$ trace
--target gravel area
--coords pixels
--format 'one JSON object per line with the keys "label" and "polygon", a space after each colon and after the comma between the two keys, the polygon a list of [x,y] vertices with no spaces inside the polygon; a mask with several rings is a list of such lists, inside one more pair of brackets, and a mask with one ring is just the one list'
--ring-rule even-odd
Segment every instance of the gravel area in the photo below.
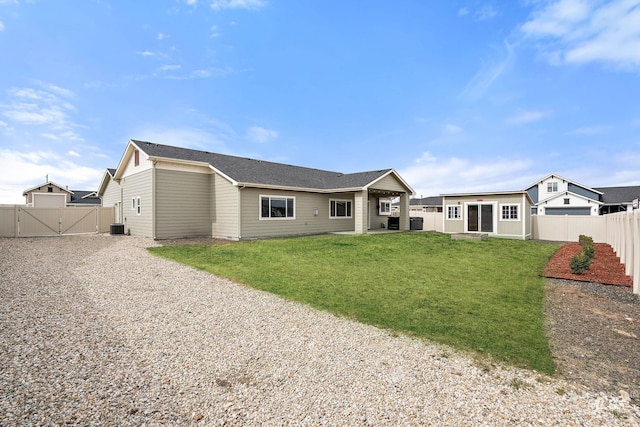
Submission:
{"label": "gravel area", "polygon": [[640,298],[628,287],[570,280],[548,279],[545,306],[546,313],[547,331],[557,366],[557,375],[583,385],[592,390],[605,391],[629,396],[630,401],[640,408]]}
{"label": "gravel area", "polygon": [[538,425],[591,426],[640,425],[640,409],[619,393],[594,392],[580,384],[506,366],[330,315],[148,254],[145,248],[156,242],[125,236],[98,235],[31,239],[0,239],[0,426],[29,425],[497,425]]}

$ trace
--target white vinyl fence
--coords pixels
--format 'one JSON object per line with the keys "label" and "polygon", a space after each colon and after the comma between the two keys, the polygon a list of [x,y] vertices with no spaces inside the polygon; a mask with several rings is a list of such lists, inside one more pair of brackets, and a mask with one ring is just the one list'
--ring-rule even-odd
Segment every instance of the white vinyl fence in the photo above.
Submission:
{"label": "white vinyl fence", "polygon": [[114,209],[97,206],[57,208],[37,208],[18,205],[0,205],[0,237],[33,237],[96,233],[105,233],[110,231],[110,225],[114,219]]}
{"label": "white vinyl fence", "polygon": [[633,293],[640,294],[640,210],[606,215],[602,216],[606,222],[607,234],[607,238],[606,243],[610,244],[624,265],[626,274],[632,277],[633,281]]}

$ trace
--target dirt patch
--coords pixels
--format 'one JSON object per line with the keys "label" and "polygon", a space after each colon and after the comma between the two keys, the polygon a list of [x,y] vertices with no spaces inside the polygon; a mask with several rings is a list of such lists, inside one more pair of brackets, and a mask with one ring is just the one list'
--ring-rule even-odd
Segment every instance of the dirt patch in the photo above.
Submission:
{"label": "dirt patch", "polygon": [[596,254],[589,270],[581,275],[572,275],[569,266],[569,259],[581,250],[579,243],[570,243],[565,245],[554,255],[545,268],[544,275],[548,277],[545,304],[545,313],[547,332],[556,363],[558,375],[581,384],[592,390],[614,393],[629,397],[633,403],[640,406],[640,298],[632,293],[632,279],[624,273],[624,267],[608,244],[596,244]]}

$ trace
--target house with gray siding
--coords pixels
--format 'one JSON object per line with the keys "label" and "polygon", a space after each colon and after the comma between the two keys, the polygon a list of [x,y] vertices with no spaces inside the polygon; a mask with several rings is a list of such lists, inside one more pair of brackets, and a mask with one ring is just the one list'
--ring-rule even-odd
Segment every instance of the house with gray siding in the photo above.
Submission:
{"label": "house with gray siding", "polygon": [[533,202],[532,213],[539,215],[599,215],[602,203],[600,200],[602,193],[596,190],[562,177],[556,174],[550,174],[529,186],[525,190],[530,196]]}
{"label": "house with gray siding", "polygon": [[588,215],[592,216],[633,210],[638,208],[638,201],[640,194],[640,186],[596,187],[589,187],[575,182],[555,174],[550,174],[525,189],[533,200],[532,213],[539,215]]}
{"label": "house with gray siding", "polygon": [[369,230],[384,227],[391,212],[391,199],[400,199],[400,230],[410,230],[409,201],[414,191],[394,169],[349,173],[334,172],[140,141],[130,140],[117,167],[106,171],[100,184],[98,192],[104,206],[114,206],[116,221],[124,224],[125,232],[155,239],[163,239],[204,236],[234,240],[347,231],[363,234]]}

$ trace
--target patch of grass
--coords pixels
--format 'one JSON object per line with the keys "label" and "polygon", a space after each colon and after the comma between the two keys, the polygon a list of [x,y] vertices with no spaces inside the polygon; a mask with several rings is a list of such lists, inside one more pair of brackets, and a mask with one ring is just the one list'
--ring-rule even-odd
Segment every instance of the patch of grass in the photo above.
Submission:
{"label": "patch of grass", "polygon": [[483,241],[453,240],[444,233],[408,233],[338,236],[319,236],[255,241],[216,246],[155,247],[149,249],[151,253],[178,261],[226,278],[362,322],[488,355],[519,366],[523,366],[547,373],[553,373],[554,365],[543,328],[543,279],[540,274],[546,262],[559,246],[543,242],[491,239]]}

